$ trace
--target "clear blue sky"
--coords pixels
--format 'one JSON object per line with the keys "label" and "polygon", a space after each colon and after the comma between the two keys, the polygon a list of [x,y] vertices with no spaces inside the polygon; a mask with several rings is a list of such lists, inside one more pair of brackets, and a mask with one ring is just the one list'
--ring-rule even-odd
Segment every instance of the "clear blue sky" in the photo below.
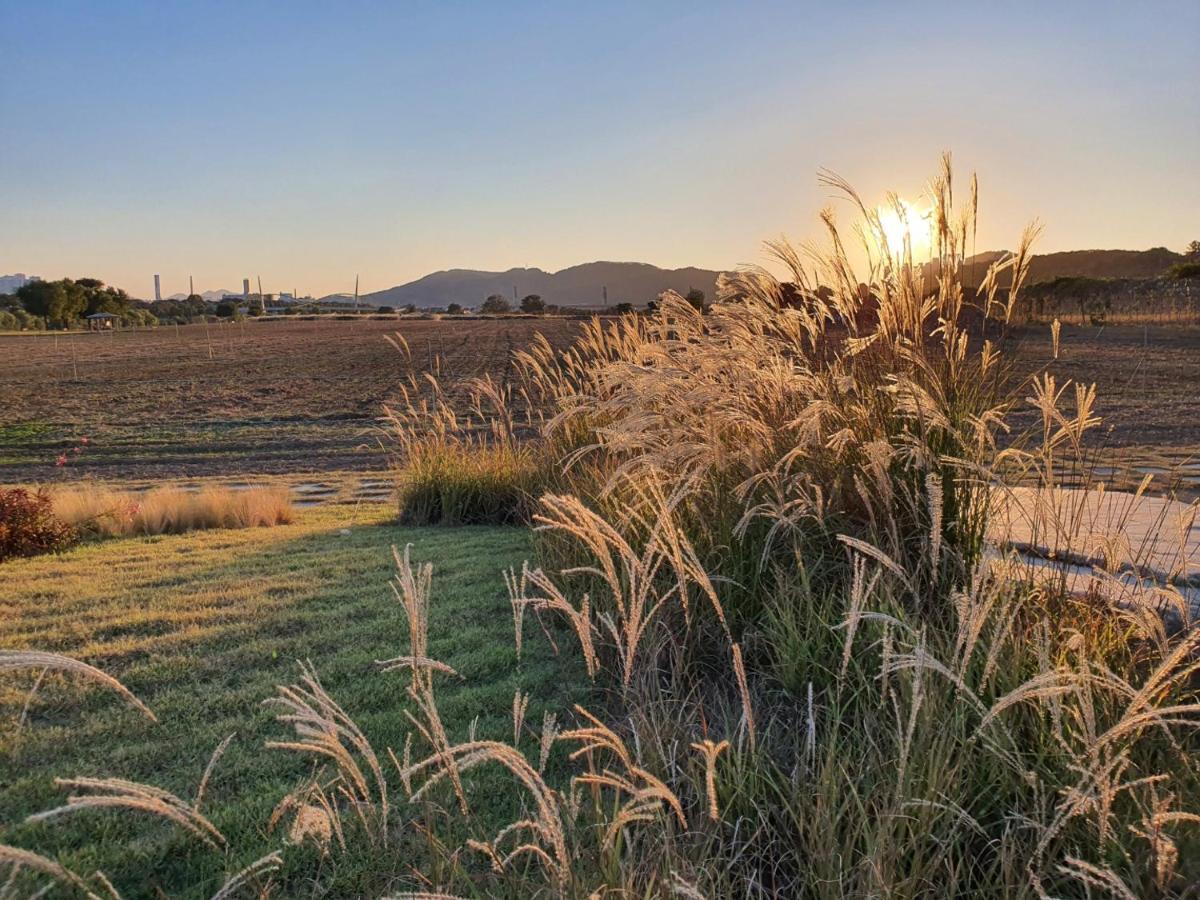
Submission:
{"label": "clear blue sky", "polygon": [[441,268],[561,267],[598,258],[720,268],[761,260],[759,241],[783,232],[800,239],[816,236],[815,214],[829,200],[815,180],[818,166],[835,168],[874,200],[888,189],[918,195],[943,148],[952,149],[963,175],[975,168],[983,186],[980,248],[1011,246],[1024,222],[1037,215],[1047,224],[1042,249],[1180,247],[1200,234],[1200,3],[862,3],[546,2],[226,3],[0,0],[0,274],[23,270],[49,277],[94,275],[146,297],[158,271],[167,293],[185,289],[189,273],[201,289],[239,288],[242,276],[262,276],[264,289],[320,293],[351,289],[356,271],[371,291]]}

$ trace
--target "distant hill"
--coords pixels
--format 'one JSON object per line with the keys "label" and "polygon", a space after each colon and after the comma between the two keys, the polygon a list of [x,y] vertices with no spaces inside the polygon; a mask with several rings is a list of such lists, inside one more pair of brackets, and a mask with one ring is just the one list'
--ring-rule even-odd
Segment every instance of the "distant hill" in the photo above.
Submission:
{"label": "distant hill", "polygon": [[[235,293],[227,289],[220,289],[222,290],[208,291],[201,292],[200,295],[203,300],[216,302],[221,300],[225,295]],[[186,300],[189,294],[183,293],[177,293],[169,296],[165,299],[172,300]],[[241,296],[239,291],[238,296]]]}
{"label": "distant hill", "polygon": [[[1185,256],[1161,247],[1142,251],[1122,250],[1083,250],[1034,255],[1031,261],[1028,283],[1046,282],[1063,277],[1111,278],[1149,278],[1162,275],[1172,266],[1185,260]],[[977,280],[981,277],[989,264],[1004,255],[1004,251],[988,251],[967,259],[968,266],[974,263],[978,269]],[[1008,285],[1008,278],[1001,278],[1001,285]]]}
{"label": "distant hill", "polygon": [[621,262],[592,262],[550,273],[537,268],[517,268],[502,272],[457,269],[433,273],[417,280],[384,290],[362,295],[361,303],[372,306],[402,306],[411,304],[419,308],[442,307],[454,302],[467,307],[479,306],[490,294],[500,294],[511,301],[515,290],[518,299],[530,294],[539,294],[546,303],[561,306],[604,307],[607,287],[607,305],[628,302],[640,307],[668,288],[685,294],[691,288],[702,290],[710,300],[714,296],[717,272],[693,267],[669,270],[643,263]]}

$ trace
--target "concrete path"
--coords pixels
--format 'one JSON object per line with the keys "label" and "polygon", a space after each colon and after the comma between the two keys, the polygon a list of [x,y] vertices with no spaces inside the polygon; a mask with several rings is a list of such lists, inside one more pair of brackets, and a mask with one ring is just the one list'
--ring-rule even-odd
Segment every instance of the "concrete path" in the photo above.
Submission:
{"label": "concrete path", "polygon": [[1200,616],[1200,505],[1118,491],[1016,488],[998,497],[999,508],[989,536],[999,548],[1016,550],[1024,561],[1042,577],[1063,577],[1072,593],[1098,591],[1124,606],[1152,606],[1183,625]]}

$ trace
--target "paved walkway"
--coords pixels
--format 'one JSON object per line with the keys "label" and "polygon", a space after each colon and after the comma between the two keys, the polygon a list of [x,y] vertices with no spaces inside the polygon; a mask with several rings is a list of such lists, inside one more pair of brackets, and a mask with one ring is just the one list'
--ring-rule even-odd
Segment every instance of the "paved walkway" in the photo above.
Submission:
{"label": "paved walkway", "polygon": [[1017,488],[1003,494],[991,531],[991,538],[999,547],[1015,549],[1029,566],[1042,571],[1046,577],[1065,577],[1068,589],[1078,594],[1098,590],[1123,606],[1155,606],[1173,619],[1200,619],[1200,506],[1149,496],[1116,491]]}

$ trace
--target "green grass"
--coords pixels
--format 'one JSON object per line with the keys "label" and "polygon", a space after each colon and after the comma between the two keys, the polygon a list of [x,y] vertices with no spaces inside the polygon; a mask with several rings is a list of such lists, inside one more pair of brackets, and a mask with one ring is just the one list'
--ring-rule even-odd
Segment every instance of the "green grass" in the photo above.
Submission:
{"label": "green grass", "polygon": [[[534,695],[527,722],[539,724],[543,708],[562,709],[581,697],[581,671],[552,655],[545,641],[530,641],[519,666],[514,656],[510,610],[500,573],[530,553],[527,531],[513,528],[400,528],[388,522],[392,507],[329,507],[306,510],[292,526],[110,541],[88,545],[61,556],[15,561],[0,570],[0,648],[39,648],[81,658],[118,677],[157,713],[159,724],[148,722],[106,690],[49,677],[29,707],[29,721],[19,733],[15,726],[36,673],[5,677],[0,696],[0,842],[36,849],[83,873],[101,869],[130,897],[211,895],[225,875],[283,843],[265,830],[273,806],[311,770],[297,754],[264,750],[264,740],[291,737],[260,702],[297,676],[296,660],[311,659],[326,688],[361,725],[379,752],[405,743],[405,673],[378,673],[373,661],[407,653],[406,620],[387,583],[394,572],[389,547],[412,542],[414,559],[435,565],[429,652],[454,667],[464,679],[440,681],[439,707],[453,737],[463,739],[476,716],[479,736],[511,739],[511,699],[518,686]],[[234,731],[238,735],[214,774],[204,808],[231,842],[228,859],[148,815],[88,811],[36,826],[21,824],[27,815],[63,802],[52,778],[85,775],[122,777],[152,783],[190,798],[216,743]],[[366,849],[319,860],[311,849],[288,849],[281,893],[285,896],[369,896],[400,889],[425,846],[402,828],[401,846],[384,859]],[[512,820],[516,798],[501,776],[484,768],[473,775],[473,800],[480,830]],[[404,803],[393,772],[388,772],[399,802]],[[532,734],[523,748],[537,757]]]}

